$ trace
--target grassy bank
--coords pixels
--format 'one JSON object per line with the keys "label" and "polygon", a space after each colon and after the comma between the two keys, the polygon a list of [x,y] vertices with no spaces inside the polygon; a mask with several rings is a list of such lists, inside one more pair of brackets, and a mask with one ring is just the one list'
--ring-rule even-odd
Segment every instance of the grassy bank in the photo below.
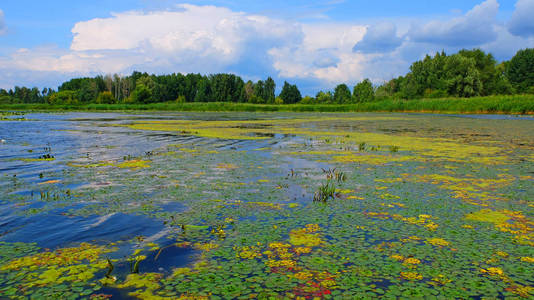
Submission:
{"label": "grassy bank", "polygon": [[499,114],[534,114],[534,95],[514,95],[512,96],[497,96],[466,98],[421,99],[417,100],[386,100],[373,102],[353,104],[304,104],[282,105],[271,105],[240,103],[176,103],[172,102],[145,104],[96,104],[74,105],[24,104],[0,104],[0,109],[5,110],[57,111],[195,111],[199,112],[208,111],[229,111],[272,112],[276,111],[299,112],[418,112],[441,113],[476,113]]}

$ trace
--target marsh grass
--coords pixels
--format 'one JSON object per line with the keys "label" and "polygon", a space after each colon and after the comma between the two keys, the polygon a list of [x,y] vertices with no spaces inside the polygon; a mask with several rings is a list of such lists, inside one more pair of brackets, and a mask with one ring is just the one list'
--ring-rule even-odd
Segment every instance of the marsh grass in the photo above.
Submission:
{"label": "marsh grass", "polygon": [[493,96],[466,98],[451,98],[406,100],[395,100],[391,99],[371,102],[352,104],[308,104],[272,105],[241,103],[219,102],[195,103],[183,103],[169,102],[145,104],[88,104],[80,105],[66,104],[62,105],[36,104],[0,104],[1,110],[67,111],[162,111],[231,112],[239,111],[248,112],[274,112],[278,111],[293,112],[421,112],[444,113],[479,113],[493,114],[497,113],[510,114],[534,114],[534,95],[507,95],[505,96]]}
{"label": "marsh grass", "polygon": [[340,183],[346,180],[346,175],[345,173],[334,168],[335,169],[327,169],[329,170],[322,169],[323,173],[325,173],[328,181],[333,180],[334,180]]}
{"label": "marsh grass", "polygon": [[331,199],[335,199],[336,194],[336,190],[334,182],[331,181],[333,180],[327,180],[327,182],[321,185],[318,189],[314,194],[313,202],[319,202],[326,203]]}

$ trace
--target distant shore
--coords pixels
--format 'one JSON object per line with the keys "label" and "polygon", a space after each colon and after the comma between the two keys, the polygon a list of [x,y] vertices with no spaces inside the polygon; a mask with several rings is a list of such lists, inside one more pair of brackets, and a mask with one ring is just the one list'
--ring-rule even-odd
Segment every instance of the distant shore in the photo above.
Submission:
{"label": "distant shore", "polygon": [[237,111],[252,112],[374,112],[406,112],[439,113],[482,114],[517,114],[534,115],[534,95],[513,95],[509,96],[496,96],[464,98],[421,99],[413,100],[387,100],[350,104],[286,104],[282,105],[218,102],[193,102],[183,103],[171,102],[140,104],[62,104],[54,105],[42,103],[30,103],[0,104],[0,110],[37,111],[158,111],[229,112]]}

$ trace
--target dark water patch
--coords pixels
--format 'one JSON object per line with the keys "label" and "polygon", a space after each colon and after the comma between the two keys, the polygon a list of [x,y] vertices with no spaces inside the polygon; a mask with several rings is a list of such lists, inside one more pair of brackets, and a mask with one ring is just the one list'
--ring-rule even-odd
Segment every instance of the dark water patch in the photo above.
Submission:
{"label": "dark water patch", "polygon": [[462,118],[480,119],[491,120],[517,120],[534,121],[534,116],[528,115],[508,115],[476,114],[467,114],[465,115],[461,114],[457,114],[447,115],[439,114],[437,115],[444,116]]}
{"label": "dark water patch", "polygon": [[150,252],[146,259],[139,263],[139,272],[144,273],[148,273],[152,272],[164,274],[165,276],[172,274],[174,268],[184,267],[192,263],[197,256],[202,252],[189,247],[177,247],[175,244],[163,245],[159,250]]}
{"label": "dark water patch", "polygon": [[19,242],[36,243],[41,247],[54,249],[54,248],[74,243],[102,241],[108,242],[133,239],[137,236],[149,236],[155,234],[163,229],[163,225],[153,219],[143,216],[122,214],[118,213],[102,216],[88,218],[80,217],[67,217],[59,214],[47,213],[25,218],[20,218],[8,227],[16,227],[23,226],[18,230],[5,235],[2,240],[8,242]]}
{"label": "dark water patch", "polygon": [[170,201],[168,202],[157,205],[162,211],[167,212],[176,212],[174,213],[181,212],[187,210],[187,208],[183,203],[175,201]]}

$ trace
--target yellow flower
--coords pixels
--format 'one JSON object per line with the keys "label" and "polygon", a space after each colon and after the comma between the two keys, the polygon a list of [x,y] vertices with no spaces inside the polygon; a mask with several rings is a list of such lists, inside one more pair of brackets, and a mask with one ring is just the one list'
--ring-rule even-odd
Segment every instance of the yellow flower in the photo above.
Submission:
{"label": "yellow flower", "polygon": [[403,279],[410,280],[420,280],[424,277],[423,276],[416,272],[401,272],[401,276]]}
{"label": "yellow flower", "polygon": [[320,230],[320,228],[318,224],[309,224],[307,225],[306,226],[306,230],[308,233],[312,233],[316,232]]}
{"label": "yellow flower", "polygon": [[403,256],[394,254],[395,255],[393,255],[390,257],[398,261],[403,261],[404,259],[404,257]]}
{"label": "yellow flower", "polygon": [[481,272],[484,273],[488,273],[490,275],[498,275],[500,276],[504,274],[501,268],[495,267],[491,267],[486,269],[481,269]]}
{"label": "yellow flower", "polygon": [[202,250],[208,252],[219,247],[219,245],[211,242],[209,243],[202,243],[198,242],[200,243],[195,243],[194,246],[197,249]]}
{"label": "yellow flower", "polygon": [[434,231],[435,230],[439,227],[438,226],[436,223],[432,222],[429,223],[425,225],[424,226],[430,230]]}
{"label": "yellow flower", "polygon": [[419,264],[422,262],[418,259],[414,258],[408,258],[404,260],[404,263],[407,264]]}
{"label": "yellow flower", "polygon": [[235,256],[245,259],[254,259],[258,257],[261,257],[262,255],[258,250],[256,247],[250,247],[246,246],[241,249],[241,251]]}
{"label": "yellow flower", "polygon": [[305,247],[299,247],[295,248],[295,251],[298,255],[310,253],[311,252],[311,248]]}
{"label": "yellow flower", "polygon": [[439,238],[433,238],[431,239],[427,239],[427,243],[428,243],[435,246],[449,246],[450,244],[449,242],[443,239]]}
{"label": "yellow flower", "polygon": [[432,277],[432,282],[433,281],[437,284],[443,285],[451,282],[452,280],[447,279],[444,275],[440,274],[439,275],[433,278]]}
{"label": "yellow flower", "polygon": [[294,277],[302,281],[308,281],[313,275],[311,273],[307,272],[299,272],[294,274]]}
{"label": "yellow flower", "polygon": [[267,266],[272,268],[273,267],[282,267],[291,268],[295,267],[296,263],[295,261],[289,260],[268,260],[266,263]]}
{"label": "yellow flower", "polygon": [[509,256],[509,254],[505,252],[501,251],[499,251],[496,253],[498,256],[505,257],[505,258]]}
{"label": "yellow flower", "polygon": [[271,243],[270,242],[269,247],[274,249],[283,248],[290,248],[291,246],[291,245],[278,242],[273,242],[275,243]]}
{"label": "yellow flower", "polygon": [[516,288],[515,288],[512,292],[521,296],[522,297],[526,298],[530,297],[531,294],[532,296],[532,290],[533,292],[534,288],[529,286],[521,286]]}
{"label": "yellow flower", "polygon": [[521,257],[521,261],[523,262],[527,262],[534,263],[534,257]]}

